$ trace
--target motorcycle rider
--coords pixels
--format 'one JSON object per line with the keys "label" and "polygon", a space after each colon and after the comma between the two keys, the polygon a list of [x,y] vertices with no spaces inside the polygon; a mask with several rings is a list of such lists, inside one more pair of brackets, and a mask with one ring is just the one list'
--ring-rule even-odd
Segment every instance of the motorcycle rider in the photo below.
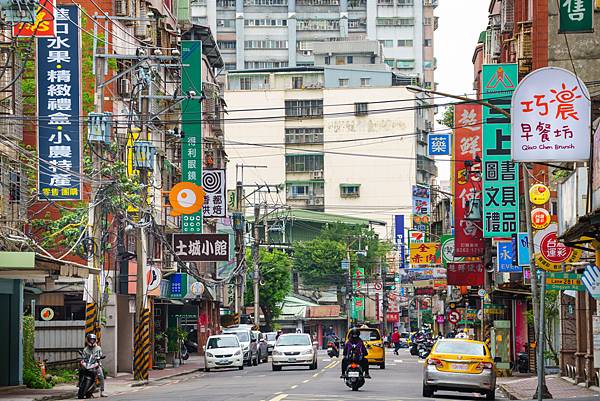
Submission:
{"label": "motorcycle rider", "polygon": [[[87,359],[92,355],[98,362],[98,377],[100,384],[100,397],[108,397],[104,392],[104,387],[105,383],[104,376],[102,368],[100,361],[102,356],[102,351],[101,347],[97,343],[97,338],[95,334],[89,333],[86,337],[86,345],[83,350],[83,358]],[[80,383],[82,378],[82,373],[80,372],[79,379]]]}
{"label": "motorcycle rider", "polygon": [[363,341],[360,337],[360,331],[356,328],[351,328],[349,335],[349,340],[346,342],[343,353],[343,359],[341,364],[342,372],[340,378],[345,378],[345,373],[348,365],[350,361],[349,360],[350,352],[354,346],[358,351],[358,362],[363,370],[365,378],[371,378],[369,371],[369,366],[368,361],[366,357],[368,352],[365,346]]}

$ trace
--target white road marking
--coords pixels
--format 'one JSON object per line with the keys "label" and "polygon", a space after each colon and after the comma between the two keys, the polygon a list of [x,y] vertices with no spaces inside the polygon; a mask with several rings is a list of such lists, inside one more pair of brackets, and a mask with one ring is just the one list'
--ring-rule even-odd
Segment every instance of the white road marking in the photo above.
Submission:
{"label": "white road marking", "polygon": [[395,363],[403,363],[403,360],[394,360]]}
{"label": "white road marking", "polygon": [[326,358],[321,361],[325,362],[331,362],[332,359],[330,358]]}
{"label": "white road marking", "polygon": [[311,377],[317,377],[319,374],[320,373],[316,373]]}
{"label": "white road marking", "polygon": [[269,400],[270,401],[280,401],[284,399],[289,395],[287,394],[281,394]]}
{"label": "white road marking", "polygon": [[289,388],[294,389],[298,387],[298,385],[294,385]]}
{"label": "white road marking", "polygon": [[306,383],[310,381],[310,379],[307,379],[302,382],[305,383]]}

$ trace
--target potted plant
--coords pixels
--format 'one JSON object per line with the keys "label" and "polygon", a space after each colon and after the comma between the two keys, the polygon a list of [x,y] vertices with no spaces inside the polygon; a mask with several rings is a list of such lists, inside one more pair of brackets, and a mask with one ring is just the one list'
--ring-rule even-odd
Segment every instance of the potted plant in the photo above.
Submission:
{"label": "potted plant", "polygon": [[154,368],[160,370],[166,368],[166,359],[167,341],[167,337],[166,333],[158,333],[155,337],[155,355]]}
{"label": "potted plant", "polygon": [[179,356],[178,358],[179,350],[179,341],[177,333],[177,327],[170,327],[167,331],[167,336],[168,340],[167,345],[167,356],[168,362],[173,364],[173,367],[178,367],[180,363]]}

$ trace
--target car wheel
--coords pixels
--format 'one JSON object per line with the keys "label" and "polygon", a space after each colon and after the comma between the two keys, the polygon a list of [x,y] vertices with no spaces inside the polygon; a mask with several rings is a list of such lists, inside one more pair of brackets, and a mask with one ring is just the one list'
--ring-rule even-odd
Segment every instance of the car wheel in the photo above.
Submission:
{"label": "car wheel", "polygon": [[426,398],[429,398],[433,396],[434,392],[432,388],[428,386],[424,385],[423,384],[422,392],[422,396]]}
{"label": "car wheel", "polygon": [[282,367],[280,366],[272,365],[272,370],[275,371],[281,371]]}
{"label": "car wheel", "polygon": [[385,369],[385,362],[383,362],[379,364],[380,369]]}
{"label": "car wheel", "polygon": [[210,372],[210,368],[206,368],[205,366],[204,371],[205,372]]}
{"label": "car wheel", "polygon": [[495,389],[487,392],[486,393],[486,400],[495,400]]}
{"label": "car wheel", "polygon": [[313,363],[309,365],[309,369],[312,370],[316,370],[317,368],[317,363],[316,361],[314,362]]}
{"label": "car wheel", "polygon": [[239,370],[243,370],[244,368],[243,363],[241,367],[240,365],[238,368]]}

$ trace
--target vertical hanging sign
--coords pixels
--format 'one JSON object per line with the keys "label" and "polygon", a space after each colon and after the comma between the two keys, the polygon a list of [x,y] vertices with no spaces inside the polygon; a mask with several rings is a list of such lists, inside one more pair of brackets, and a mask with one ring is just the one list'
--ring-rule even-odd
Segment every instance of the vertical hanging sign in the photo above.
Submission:
{"label": "vertical hanging sign", "polygon": [[37,75],[37,114],[39,119],[37,145],[39,159],[38,164],[38,195],[41,200],[81,200],[81,133],[79,117],[82,113],[81,109],[80,76],[80,36],[77,24],[80,19],[77,6],[61,6],[56,11],[56,37],[48,38],[38,38],[36,49]]}
{"label": "vertical hanging sign", "polygon": [[[484,237],[509,237],[519,229],[518,196],[519,181],[517,164],[511,161],[511,128],[509,118],[498,112],[488,107],[483,107],[483,221]],[[495,106],[509,111],[511,104],[511,95],[518,83],[518,75],[517,64],[491,64],[483,66],[482,78],[483,86],[482,98]]]}
{"label": "vertical hanging sign", "polygon": [[[185,134],[182,140],[182,181],[190,182],[202,186],[202,112],[201,102],[195,98],[183,100],[182,105],[181,124],[182,130]],[[182,41],[182,94],[186,95],[194,91],[198,96],[202,91],[202,41],[189,40],[191,41]],[[202,233],[202,211],[188,215],[182,215],[182,233]]]}
{"label": "vertical hanging sign", "polygon": [[593,0],[561,0],[557,2],[559,7],[559,33],[571,33],[594,32],[593,25],[594,4]]}
{"label": "vertical hanging sign", "polygon": [[455,227],[454,257],[473,257],[482,256],[484,251],[484,243],[481,222],[471,218],[464,218],[476,207],[480,209],[481,199],[481,162],[475,160],[482,158],[482,106],[475,104],[457,104],[455,106],[454,175],[453,180],[455,199],[454,205]]}
{"label": "vertical hanging sign", "polygon": [[396,247],[399,253],[400,263],[400,268],[405,268],[405,251],[404,220],[404,215],[395,215],[395,239]]}

